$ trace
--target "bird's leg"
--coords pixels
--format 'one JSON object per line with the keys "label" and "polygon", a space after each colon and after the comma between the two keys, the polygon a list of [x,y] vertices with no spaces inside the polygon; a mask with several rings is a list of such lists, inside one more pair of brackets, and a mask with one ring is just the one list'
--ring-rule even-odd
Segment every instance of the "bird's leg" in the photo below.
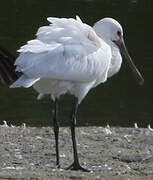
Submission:
{"label": "bird's leg", "polygon": [[58,141],[59,131],[59,122],[57,120],[58,106],[58,100],[56,97],[54,104],[54,110],[53,125],[54,129],[55,141],[56,155],[56,167],[59,168],[60,168],[59,157]]}
{"label": "bird's leg", "polygon": [[77,148],[75,134],[76,119],[76,115],[78,107],[78,98],[75,97],[75,100],[74,105],[72,110],[71,119],[72,123],[71,121],[71,133],[73,148],[73,152],[74,160],[72,164],[68,167],[65,169],[76,170],[80,170],[88,172],[90,171],[82,167],[81,166],[79,162],[78,154],[77,152]]}

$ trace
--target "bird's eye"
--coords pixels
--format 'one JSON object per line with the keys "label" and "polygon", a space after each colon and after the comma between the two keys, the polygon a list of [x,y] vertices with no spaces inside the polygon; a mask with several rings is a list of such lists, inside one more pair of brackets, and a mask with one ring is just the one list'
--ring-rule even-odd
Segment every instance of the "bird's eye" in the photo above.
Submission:
{"label": "bird's eye", "polygon": [[117,34],[120,38],[121,34],[121,31],[117,31]]}

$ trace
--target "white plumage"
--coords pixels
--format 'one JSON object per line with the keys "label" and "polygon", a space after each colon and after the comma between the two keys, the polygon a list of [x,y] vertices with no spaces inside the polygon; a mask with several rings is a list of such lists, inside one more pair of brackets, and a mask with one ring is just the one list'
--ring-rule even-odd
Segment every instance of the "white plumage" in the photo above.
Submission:
{"label": "white plumage", "polygon": [[55,137],[56,157],[56,163],[57,167],[60,167],[59,158],[58,141],[59,125],[57,119],[57,112],[58,100],[61,95],[69,92],[75,96],[75,99],[71,117],[72,122],[71,125],[71,130],[74,158],[74,162],[67,169],[89,171],[83,168],[82,168],[79,162],[75,137],[76,116],[78,105],[86,95],[90,89],[106,81],[108,77],[110,77],[119,71],[122,61],[121,53],[124,55],[128,62],[140,85],[143,84],[143,79],[133,63],[124,44],[122,27],[118,22],[111,18],[105,18],[96,23],[93,28],[86,24],[84,24],[78,16],[76,19],[56,18],[48,18],[50,25],[39,28],[37,34],[36,33],[37,38],[30,41],[19,49],[20,54],[15,63],[17,71],[21,71],[23,74],[16,82],[11,85],[11,87],[20,87],[22,86],[27,88],[33,86],[36,91],[40,93],[38,99],[42,98],[44,94],[50,94],[54,102],[54,108],[55,108],[53,121]]}
{"label": "white plumage", "polygon": [[40,93],[51,94],[53,98],[58,97],[62,94],[68,91],[78,97],[80,103],[81,101],[90,89],[98,84],[107,81],[107,75],[110,64],[112,54],[111,53],[111,48],[98,36],[96,34],[93,28],[82,22],[78,16],[77,19],[53,18],[47,18],[52,24],[49,26],[45,26],[38,29],[37,35],[37,39],[29,41],[26,45],[22,46],[18,51],[20,54],[15,63],[17,67],[16,70],[24,73],[11,87],[21,87],[19,86],[28,87],[34,85],[34,88]]}
{"label": "white plumage", "polygon": [[18,51],[20,54],[15,63],[17,71],[20,71],[24,74],[10,87],[20,87],[22,86],[27,88],[33,86],[40,93],[47,94],[51,94],[53,101],[56,97],[58,98],[61,94],[69,92],[79,98],[79,104],[90,89],[107,80],[107,78],[118,72],[121,66],[122,59],[119,48],[113,41],[119,40],[119,36],[117,34],[119,31],[123,36],[123,31],[121,26],[118,22],[111,18],[105,18],[96,23],[93,28],[88,25],[83,23],[77,15],[76,19],[68,18],[70,19],[62,18],[48,18],[48,22],[52,23],[48,26],[40,27],[36,35],[36,39],[27,42],[27,44],[21,47]]}

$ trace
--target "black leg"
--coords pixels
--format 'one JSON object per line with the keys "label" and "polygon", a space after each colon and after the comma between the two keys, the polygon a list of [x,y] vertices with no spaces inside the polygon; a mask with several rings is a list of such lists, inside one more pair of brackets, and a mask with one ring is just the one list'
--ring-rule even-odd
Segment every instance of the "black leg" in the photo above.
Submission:
{"label": "black leg", "polygon": [[54,115],[53,122],[54,130],[55,140],[56,154],[56,167],[59,168],[60,168],[59,157],[58,141],[59,131],[59,122],[57,120],[58,106],[58,100],[56,97],[54,104]]}
{"label": "black leg", "polygon": [[78,107],[78,98],[75,98],[74,105],[72,110],[71,121],[72,121],[71,124],[71,133],[73,146],[73,150],[74,160],[72,164],[67,168],[65,169],[76,170],[80,170],[88,172],[90,171],[82,167],[81,166],[79,162],[78,154],[77,152],[77,148],[75,134],[76,119],[76,115]]}

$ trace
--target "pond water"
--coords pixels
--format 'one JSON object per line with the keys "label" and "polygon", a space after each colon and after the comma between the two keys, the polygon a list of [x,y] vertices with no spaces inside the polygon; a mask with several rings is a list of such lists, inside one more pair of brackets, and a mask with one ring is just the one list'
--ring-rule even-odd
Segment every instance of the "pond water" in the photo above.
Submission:
{"label": "pond water", "polygon": [[[148,0],[143,1],[137,0],[129,0],[125,1],[117,0],[69,0],[65,1],[57,0],[45,0],[41,1],[35,0],[6,0],[1,2],[0,11],[0,45],[5,47],[13,54],[17,56],[16,50],[27,41],[34,38],[38,27],[49,24],[46,19],[48,16],[65,17],[75,17],[75,15],[79,15],[83,21],[91,25],[95,22],[104,17],[113,17],[121,23],[124,29],[124,38],[129,51],[135,63],[145,79],[145,84],[140,87],[135,81],[125,61],[120,71],[118,74],[111,78],[104,84],[102,84],[91,91],[79,107],[78,118],[78,126],[98,125],[104,125],[109,124],[112,126],[132,126],[137,121],[138,126],[145,127],[149,124],[153,125],[153,81],[152,77],[153,73],[153,40],[152,36],[153,28],[153,2]],[[49,97],[44,98],[41,102],[36,100],[37,93],[32,89],[10,89],[1,85],[0,90],[0,120],[2,124],[4,119],[9,123],[18,125],[25,123],[30,126],[46,126],[51,125],[52,112],[52,104]],[[72,96],[61,97],[60,108],[60,116],[59,118],[62,126],[65,126],[69,124],[69,114],[71,110],[72,100]]]}

